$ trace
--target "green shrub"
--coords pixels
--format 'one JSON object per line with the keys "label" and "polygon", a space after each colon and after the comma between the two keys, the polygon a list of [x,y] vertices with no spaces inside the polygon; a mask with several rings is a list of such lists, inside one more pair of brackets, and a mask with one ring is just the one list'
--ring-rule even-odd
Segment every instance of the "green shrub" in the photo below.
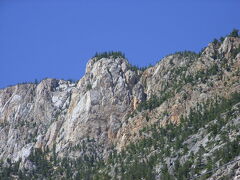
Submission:
{"label": "green shrub", "polygon": [[86,89],[89,90],[93,89],[92,88],[92,85],[91,84],[87,84],[87,85]]}
{"label": "green shrub", "polygon": [[238,37],[238,34],[239,30],[237,29],[233,29],[231,33],[230,32],[229,37]]}
{"label": "green shrub", "polygon": [[125,54],[120,51],[111,51],[107,52],[104,52],[100,53],[96,52],[95,56],[92,58],[96,58],[96,60],[99,60],[103,58],[113,58],[115,59],[121,57],[119,58],[124,58],[125,60]]}
{"label": "green shrub", "polygon": [[213,44],[216,45],[220,42],[215,38],[213,41]]}
{"label": "green shrub", "polygon": [[235,58],[236,57],[239,52],[240,54],[240,44],[239,47],[235,49],[232,49],[231,52],[232,57]]}

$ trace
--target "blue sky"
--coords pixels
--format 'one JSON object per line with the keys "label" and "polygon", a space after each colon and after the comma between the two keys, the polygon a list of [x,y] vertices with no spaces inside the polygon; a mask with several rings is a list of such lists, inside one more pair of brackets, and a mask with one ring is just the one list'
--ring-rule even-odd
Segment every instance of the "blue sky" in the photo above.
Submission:
{"label": "blue sky", "polygon": [[145,66],[156,62],[166,55],[177,51],[186,50],[200,51],[205,46],[216,37],[225,36],[234,28],[240,28],[240,0],[171,0],[167,1],[153,0],[123,0],[119,1],[113,0],[57,0],[0,0],[0,9],[0,88],[18,83],[43,79],[45,77],[65,79],[80,79],[84,74],[86,62],[97,52],[116,50],[124,52],[131,63],[140,66]]}

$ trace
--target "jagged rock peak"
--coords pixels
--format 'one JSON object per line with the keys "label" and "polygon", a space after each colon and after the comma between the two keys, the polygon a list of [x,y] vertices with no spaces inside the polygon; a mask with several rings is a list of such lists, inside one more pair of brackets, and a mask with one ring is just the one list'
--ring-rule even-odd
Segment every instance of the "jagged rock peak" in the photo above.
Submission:
{"label": "jagged rock peak", "polygon": [[107,67],[114,66],[118,65],[121,66],[122,71],[125,72],[126,72],[127,68],[128,67],[130,66],[127,60],[121,57],[113,58],[113,57],[97,59],[96,57],[91,59],[90,59],[87,64],[86,67],[86,73],[89,73],[93,69],[99,66]]}

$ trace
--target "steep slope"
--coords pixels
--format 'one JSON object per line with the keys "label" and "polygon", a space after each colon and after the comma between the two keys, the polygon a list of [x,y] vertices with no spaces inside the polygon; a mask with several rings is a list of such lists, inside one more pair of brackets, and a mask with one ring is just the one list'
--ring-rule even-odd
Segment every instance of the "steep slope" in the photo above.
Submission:
{"label": "steep slope", "polygon": [[76,157],[82,155],[68,150],[77,146],[85,139],[94,139],[98,147],[98,155],[103,156],[103,150],[106,150],[115,137],[118,130],[121,126],[122,120],[133,104],[133,98],[144,99],[143,86],[135,86],[139,78],[140,74],[131,70],[131,67],[125,59],[120,57],[113,59],[99,59],[93,58],[87,65],[85,76],[76,84],[72,84],[66,81],[51,79],[44,80],[39,84],[24,84],[10,87],[0,91],[1,107],[1,151],[1,158],[8,158],[14,161],[18,161],[21,158],[23,162],[27,156],[29,156],[33,148],[37,148],[43,151],[54,148],[59,156],[71,156]]}
{"label": "steep slope", "polygon": [[191,52],[182,52],[167,56],[155,65],[143,71],[132,67],[122,55],[109,54],[93,58],[88,62],[85,76],[76,83],[60,80],[46,79],[37,84],[21,84],[0,90],[0,142],[1,176],[7,178],[27,179],[32,178],[90,179],[161,179],[222,178],[231,179],[238,177],[240,164],[238,161],[231,163],[224,168],[206,173],[208,171],[234,160],[240,159],[239,131],[240,105],[240,37],[227,37],[221,42],[215,41],[211,43],[199,54]]}
{"label": "steep slope", "polygon": [[[136,111],[131,114],[131,118],[129,120],[133,126],[125,131],[133,134],[136,133],[147,124],[158,122],[161,124],[165,124],[170,121],[174,123],[179,123],[180,117],[189,114],[191,108],[193,108],[198,104],[208,100],[212,100],[217,96],[224,97],[228,97],[230,94],[239,90],[239,55],[230,52],[238,49],[240,43],[239,38],[226,37],[224,42],[215,44],[211,42],[200,55],[192,52],[182,52],[166,57],[154,66],[146,70],[141,77],[140,82],[143,86],[148,99],[139,105]],[[129,129],[135,129],[136,126],[136,131],[129,131]],[[147,118],[149,122],[146,121],[146,116]]]}

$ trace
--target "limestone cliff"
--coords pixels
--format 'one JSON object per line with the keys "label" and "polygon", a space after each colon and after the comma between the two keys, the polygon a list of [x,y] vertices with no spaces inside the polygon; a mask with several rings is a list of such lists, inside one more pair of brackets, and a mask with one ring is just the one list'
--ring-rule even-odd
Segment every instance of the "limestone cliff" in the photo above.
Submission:
{"label": "limestone cliff", "polygon": [[[240,37],[226,37],[223,42],[217,42],[211,43],[199,54],[188,52],[177,53],[166,57],[153,66],[143,71],[132,67],[124,57],[91,58],[87,64],[85,75],[76,83],[63,80],[45,79],[38,84],[21,84],[0,90],[0,158],[3,162],[1,167],[11,167],[11,163],[20,163],[18,169],[24,169],[29,173],[39,167],[32,160],[36,148],[46,153],[48,161],[52,156],[50,152],[54,151],[54,156],[60,159],[68,158],[75,159],[89,156],[94,157],[93,162],[106,161],[113,152],[123,151],[130,143],[134,143],[153,133],[141,134],[141,130],[152,125],[163,127],[171,122],[177,127],[181,122],[181,118],[188,117],[191,113],[192,109],[197,108],[199,104],[218,98],[228,98],[234,93],[240,93]],[[197,152],[200,145],[205,143],[199,139],[198,145],[191,144],[192,152]],[[158,172],[159,166],[155,165],[155,178],[159,180]],[[236,113],[236,117],[232,121],[238,124],[240,115]],[[113,172],[106,172],[111,178],[115,179]],[[11,173],[12,177],[18,178],[20,177]],[[234,137],[239,135],[239,131],[235,132]],[[191,138],[185,141],[194,143]],[[164,159],[164,163],[171,160]],[[72,178],[78,176],[73,173]],[[156,153],[152,148],[152,153]],[[63,173],[63,177],[68,176]],[[227,173],[223,170],[222,174]]]}

